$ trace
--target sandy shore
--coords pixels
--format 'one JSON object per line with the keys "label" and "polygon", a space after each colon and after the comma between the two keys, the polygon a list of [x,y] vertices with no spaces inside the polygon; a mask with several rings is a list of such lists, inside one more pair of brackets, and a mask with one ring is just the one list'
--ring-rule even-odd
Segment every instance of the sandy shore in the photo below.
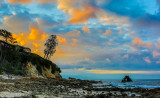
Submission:
{"label": "sandy shore", "polygon": [[107,87],[97,87],[92,84],[102,83],[99,81],[86,80],[74,79],[49,79],[39,78],[35,79],[25,78],[19,78],[17,79],[0,79],[0,97],[23,97],[42,98],[131,98],[139,98],[143,97],[148,98],[157,98],[155,97],[159,98],[160,96],[160,89],[152,89],[134,88],[127,88]]}

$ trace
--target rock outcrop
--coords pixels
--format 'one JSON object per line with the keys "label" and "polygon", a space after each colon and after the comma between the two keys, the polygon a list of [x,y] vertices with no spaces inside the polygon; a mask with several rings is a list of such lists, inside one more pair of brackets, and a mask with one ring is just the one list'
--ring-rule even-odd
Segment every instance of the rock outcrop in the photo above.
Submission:
{"label": "rock outcrop", "polygon": [[49,69],[45,67],[42,67],[42,69],[41,74],[39,70],[37,70],[36,65],[34,65],[30,62],[28,62],[26,68],[26,72],[28,77],[34,78],[38,78],[40,74],[41,75],[45,78],[48,78],[53,79],[58,78],[58,79],[62,78],[59,72],[57,71],[56,70],[53,74],[52,71],[51,65]]}
{"label": "rock outcrop", "polygon": [[42,68],[42,75],[47,78],[55,78],[57,77],[53,74],[52,73],[51,65],[49,69],[48,69],[45,67]]}
{"label": "rock outcrop", "polygon": [[30,62],[28,62],[26,67],[26,71],[27,75],[28,76],[32,78],[38,78],[38,70],[36,69],[36,65],[34,65]]}
{"label": "rock outcrop", "polygon": [[132,79],[128,76],[130,75],[126,75],[121,82],[124,82],[122,83],[127,82],[132,82]]}

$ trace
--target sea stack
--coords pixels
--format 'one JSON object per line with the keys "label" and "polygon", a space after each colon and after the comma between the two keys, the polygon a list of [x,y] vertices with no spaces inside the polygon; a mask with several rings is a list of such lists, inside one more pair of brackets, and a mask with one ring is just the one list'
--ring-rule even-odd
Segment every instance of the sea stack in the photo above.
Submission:
{"label": "sea stack", "polygon": [[126,75],[121,82],[125,83],[126,82],[132,82],[132,79],[128,76],[130,75]]}

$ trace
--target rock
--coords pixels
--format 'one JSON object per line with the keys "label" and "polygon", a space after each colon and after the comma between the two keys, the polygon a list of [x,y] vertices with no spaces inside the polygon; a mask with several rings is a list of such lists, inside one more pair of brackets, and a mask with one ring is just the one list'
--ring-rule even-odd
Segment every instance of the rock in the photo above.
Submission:
{"label": "rock", "polygon": [[51,65],[49,69],[48,69],[44,67],[42,69],[42,75],[47,78],[51,78],[52,79],[57,77],[53,74],[52,73]]}
{"label": "rock", "polygon": [[32,78],[37,78],[38,76],[38,70],[37,70],[35,65],[34,65],[30,62],[28,62],[26,68],[27,76],[31,77]]}
{"label": "rock", "polygon": [[76,78],[69,77],[68,79],[72,80],[76,80]]}
{"label": "rock", "polygon": [[132,82],[131,77],[130,79],[129,75],[126,75],[121,82]]}
{"label": "rock", "polygon": [[62,77],[58,71],[57,70],[54,74],[56,78],[61,79]]}

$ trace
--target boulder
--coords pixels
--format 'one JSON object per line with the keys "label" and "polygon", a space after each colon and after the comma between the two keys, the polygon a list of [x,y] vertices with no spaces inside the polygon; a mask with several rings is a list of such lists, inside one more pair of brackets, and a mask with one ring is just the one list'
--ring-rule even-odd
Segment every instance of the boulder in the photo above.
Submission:
{"label": "boulder", "polygon": [[124,82],[122,83],[127,82],[132,82],[132,79],[128,76],[130,75],[126,75],[121,82]]}

